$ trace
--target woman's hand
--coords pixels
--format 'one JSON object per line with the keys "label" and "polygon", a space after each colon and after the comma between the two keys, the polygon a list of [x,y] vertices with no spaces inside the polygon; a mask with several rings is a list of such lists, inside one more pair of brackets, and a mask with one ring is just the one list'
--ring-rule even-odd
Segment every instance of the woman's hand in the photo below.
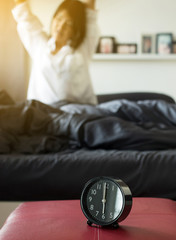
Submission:
{"label": "woman's hand", "polygon": [[26,0],[14,0],[15,4],[18,5],[24,2],[26,2]]}

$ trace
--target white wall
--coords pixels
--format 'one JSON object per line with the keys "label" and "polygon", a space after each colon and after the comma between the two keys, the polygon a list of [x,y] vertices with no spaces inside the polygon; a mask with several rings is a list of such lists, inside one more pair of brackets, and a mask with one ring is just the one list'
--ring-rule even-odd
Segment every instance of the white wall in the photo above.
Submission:
{"label": "white wall", "polygon": [[12,16],[11,11],[14,5],[13,1],[9,0],[4,1],[0,1],[0,89],[6,90],[13,99],[17,101],[23,101],[26,96],[27,83],[26,64],[26,55],[23,47],[20,41],[16,31],[16,24]]}
{"label": "white wall", "polygon": [[176,61],[157,61],[153,60],[149,61],[134,60],[130,61],[122,61],[109,61],[105,62],[101,61],[96,61],[92,63],[91,68],[92,79],[94,84],[94,88],[97,93],[134,92],[139,91],[146,92],[144,91],[155,92],[160,92],[170,95],[176,100],[176,73],[175,75],[176,69]]}
{"label": "white wall", "polygon": [[99,0],[97,6],[99,9],[99,25],[103,34],[108,35],[114,35],[118,41],[123,42],[138,42],[140,39],[140,35],[143,31],[144,33],[148,32],[151,33],[162,32],[166,32],[170,31],[176,34],[176,30],[175,26],[176,20],[175,10],[176,6],[176,0],[114,0]]}
{"label": "white wall", "polygon": [[19,206],[20,203],[21,205],[21,202],[0,202],[0,229],[2,228],[9,215]]}
{"label": "white wall", "polygon": [[[99,12],[99,16],[98,21],[102,35],[108,35],[115,36],[118,42],[126,43],[133,42],[140,44],[140,38],[142,33],[150,33],[155,34],[161,32],[172,32],[176,37],[176,13],[175,15],[176,4],[176,0],[101,0],[97,0],[97,8]],[[113,61],[93,61],[90,69],[94,88],[96,93],[124,92],[131,91],[154,91],[169,94],[176,99],[176,61],[164,61],[150,60],[145,61],[138,59],[140,60],[126,61],[121,60]],[[58,0],[46,0],[44,5],[42,0],[35,1],[35,0],[30,1],[33,10],[40,18],[44,24],[47,31],[49,28],[50,20],[55,9],[59,2]]]}

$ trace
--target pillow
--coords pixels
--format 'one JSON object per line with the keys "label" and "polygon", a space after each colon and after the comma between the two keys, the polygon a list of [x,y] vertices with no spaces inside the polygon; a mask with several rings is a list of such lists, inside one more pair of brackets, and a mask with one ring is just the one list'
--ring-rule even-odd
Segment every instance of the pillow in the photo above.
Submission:
{"label": "pillow", "polygon": [[11,105],[15,103],[13,100],[8,94],[5,90],[0,90],[0,105]]}

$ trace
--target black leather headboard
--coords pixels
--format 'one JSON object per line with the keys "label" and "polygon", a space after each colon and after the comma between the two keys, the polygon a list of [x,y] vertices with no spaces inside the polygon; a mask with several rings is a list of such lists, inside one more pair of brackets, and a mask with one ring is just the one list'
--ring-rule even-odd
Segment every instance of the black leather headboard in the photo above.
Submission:
{"label": "black leather headboard", "polygon": [[160,93],[144,92],[128,92],[126,93],[119,93],[107,94],[103,94],[97,95],[98,101],[100,103],[107,102],[105,101],[110,101],[118,99],[125,99],[133,101],[144,100],[165,100],[167,102],[171,103],[175,103],[175,100],[171,97],[165,94]]}

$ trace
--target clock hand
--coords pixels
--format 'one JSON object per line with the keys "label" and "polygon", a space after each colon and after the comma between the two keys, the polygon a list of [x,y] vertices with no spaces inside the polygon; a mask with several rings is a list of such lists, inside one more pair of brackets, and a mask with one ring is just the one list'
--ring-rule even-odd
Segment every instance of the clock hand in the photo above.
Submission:
{"label": "clock hand", "polygon": [[106,183],[104,183],[103,192],[103,197],[102,201],[103,205],[102,214],[106,213],[105,212],[106,196]]}

